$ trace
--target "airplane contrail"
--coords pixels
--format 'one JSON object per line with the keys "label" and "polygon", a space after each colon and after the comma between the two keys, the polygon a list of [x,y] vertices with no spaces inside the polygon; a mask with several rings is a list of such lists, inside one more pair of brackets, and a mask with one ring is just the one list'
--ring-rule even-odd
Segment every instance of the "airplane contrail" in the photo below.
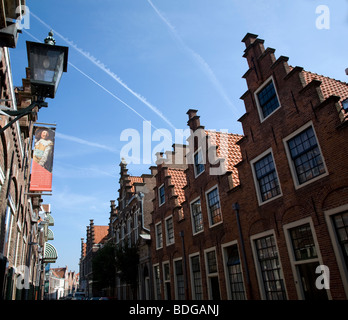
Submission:
{"label": "airplane contrail", "polygon": [[227,95],[221,84],[217,78],[215,74],[207,62],[197,53],[188,46],[182,39],[179,35],[175,28],[169,21],[158,9],[152,2],[151,0],[146,0],[154,10],[159,17],[167,26],[174,37],[178,42],[189,54],[193,59],[201,68],[206,74],[226,103],[237,112],[236,108]]}
{"label": "airplane contrail", "polygon": [[[107,89],[102,85],[91,77],[76,66],[70,62],[68,62],[68,64],[85,77],[91,81],[102,89],[114,98],[120,102],[145,121],[150,123],[151,126],[155,129],[161,131],[161,129],[159,129],[155,126],[148,120],[133,108],[132,107],[117,96]],[[22,30],[38,42],[40,42],[40,40],[29,32],[24,29]],[[163,135],[171,141],[172,141],[172,137],[167,135],[164,131]],[[79,142],[76,139],[80,139],[76,137],[75,141],[75,142]]]}
{"label": "airplane contrail", "polygon": [[50,29],[59,37],[95,65],[107,74],[134,96],[143,103],[155,113],[172,128],[175,129],[175,126],[171,123],[169,119],[166,118],[160,110],[147,101],[147,99],[139,94],[133,90],[127,85],[113,72],[108,68],[99,60],[89,53],[80,48],[74,43],[54,29],[31,11],[30,10],[30,14],[42,24],[46,27]]}

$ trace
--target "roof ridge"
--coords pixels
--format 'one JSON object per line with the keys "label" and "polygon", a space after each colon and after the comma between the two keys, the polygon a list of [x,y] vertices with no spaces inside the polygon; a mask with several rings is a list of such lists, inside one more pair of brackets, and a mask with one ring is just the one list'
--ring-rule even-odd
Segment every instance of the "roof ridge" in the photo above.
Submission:
{"label": "roof ridge", "polygon": [[343,84],[348,85],[348,83],[334,78],[327,76],[316,73],[311,71],[303,70],[304,71],[312,74],[315,75],[325,78],[335,81],[339,82]]}
{"label": "roof ridge", "polygon": [[169,170],[183,171],[183,172],[187,169],[179,168],[168,167],[168,171]]}
{"label": "roof ridge", "polygon": [[[306,70],[303,68],[302,68],[304,72],[309,73],[313,75],[314,75],[325,78],[339,82],[343,84],[348,85],[348,82],[342,81],[328,76],[324,75],[311,71]],[[296,68],[290,65],[288,66],[293,69],[294,68]]]}
{"label": "roof ridge", "polygon": [[205,129],[206,132],[210,132],[215,133],[224,134],[238,136],[244,136],[241,134],[229,132],[226,132],[218,131],[211,129]]}

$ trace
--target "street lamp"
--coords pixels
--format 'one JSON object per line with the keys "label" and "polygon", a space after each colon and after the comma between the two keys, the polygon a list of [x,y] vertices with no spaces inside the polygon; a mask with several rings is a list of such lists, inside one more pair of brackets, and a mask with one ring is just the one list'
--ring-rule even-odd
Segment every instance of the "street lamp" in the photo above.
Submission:
{"label": "street lamp", "polygon": [[35,107],[41,108],[42,107],[47,107],[47,103],[43,101],[46,98],[54,98],[63,72],[67,72],[68,51],[68,47],[56,46],[52,31],[50,31],[48,37],[45,39],[45,43],[39,43],[27,41],[27,47],[28,61],[30,72],[31,94],[37,98],[26,108],[19,110],[15,110],[2,106],[0,110],[1,114],[17,117],[0,129],[0,135],[10,126],[25,115],[29,115]]}

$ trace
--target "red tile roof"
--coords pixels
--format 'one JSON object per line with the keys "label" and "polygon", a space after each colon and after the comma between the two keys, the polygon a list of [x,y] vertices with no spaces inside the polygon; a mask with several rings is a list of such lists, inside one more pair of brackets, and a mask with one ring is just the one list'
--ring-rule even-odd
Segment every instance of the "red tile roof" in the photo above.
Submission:
{"label": "red tile roof", "polygon": [[[340,101],[341,107],[343,107],[342,102],[346,99],[348,98],[348,83],[344,82],[328,77],[311,72],[304,70],[303,69],[303,73],[306,84],[309,84],[312,80],[316,80],[321,81],[321,83],[320,87],[324,97],[324,99],[326,99],[333,95],[338,96],[340,97]],[[348,113],[343,110],[342,110],[345,117],[347,118],[348,117]],[[290,70],[294,69],[292,68],[294,67],[290,66]]]}
{"label": "red tile roof", "polygon": [[313,79],[318,80],[322,82],[320,87],[323,93],[325,99],[331,96],[331,95],[335,95],[341,97],[340,102],[348,98],[348,83],[343,82],[338,80],[320,75],[307,71],[303,71],[304,76],[307,84],[311,82]]}
{"label": "red tile roof", "polygon": [[174,186],[174,192],[178,197],[178,203],[180,204],[185,201],[185,196],[183,188],[187,185],[186,175],[183,169],[173,168],[168,168],[168,174],[171,178],[171,182]]}
{"label": "red tile roof", "polygon": [[64,268],[51,268],[52,272],[54,275],[55,276],[58,278],[65,278],[65,274],[67,270],[67,267],[62,267]]}
{"label": "red tile roof", "polygon": [[94,243],[98,244],[99,243],[103,243],[106,241],[108,234],[109,227],[107,226],[93,226],[94,230]]}
{"label": "red tile roof", "polygon": [[136,176],[129,176],[130,182],[131,187],[132,185],[131,192],[135,193],[133,192],[135,192],[135,188],[134,183],[142,183],[144,182],[142,177]]}
{"label": "red tile roof", "polygon": [[242,160],[242,156],[241,154],[240,147],[237,143],[243,136],[238,134],[226,133],[214,131],[206,130],[206,134],[211,137],[211,141],[212,145],[217,145],[217,157],[225,159],[224,163],[226,171],[232,171],[232,177],[234,186],[239,185],[239,179],[238,170],[234,166]]}

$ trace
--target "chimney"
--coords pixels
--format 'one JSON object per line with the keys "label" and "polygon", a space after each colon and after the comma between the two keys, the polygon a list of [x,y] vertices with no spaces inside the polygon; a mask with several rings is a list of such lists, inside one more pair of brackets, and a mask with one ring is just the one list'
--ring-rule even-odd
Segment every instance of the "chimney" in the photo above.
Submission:
{"label": "chimney", "polygon": [[193,109],[189,109],[187,112],[189,119],[187,123],[187,124],[193,132],[197,130],[197,128],[201,127],[200,122],[200,117],[196,115],[198,110]]}
{"label": "chimney", "polygon": [[165,162],[165,158],[163,157],[164,153],[165,152],[158,152],[154,155],[156,155],[156,162],[157,166],[159,164],[163,164]]}

